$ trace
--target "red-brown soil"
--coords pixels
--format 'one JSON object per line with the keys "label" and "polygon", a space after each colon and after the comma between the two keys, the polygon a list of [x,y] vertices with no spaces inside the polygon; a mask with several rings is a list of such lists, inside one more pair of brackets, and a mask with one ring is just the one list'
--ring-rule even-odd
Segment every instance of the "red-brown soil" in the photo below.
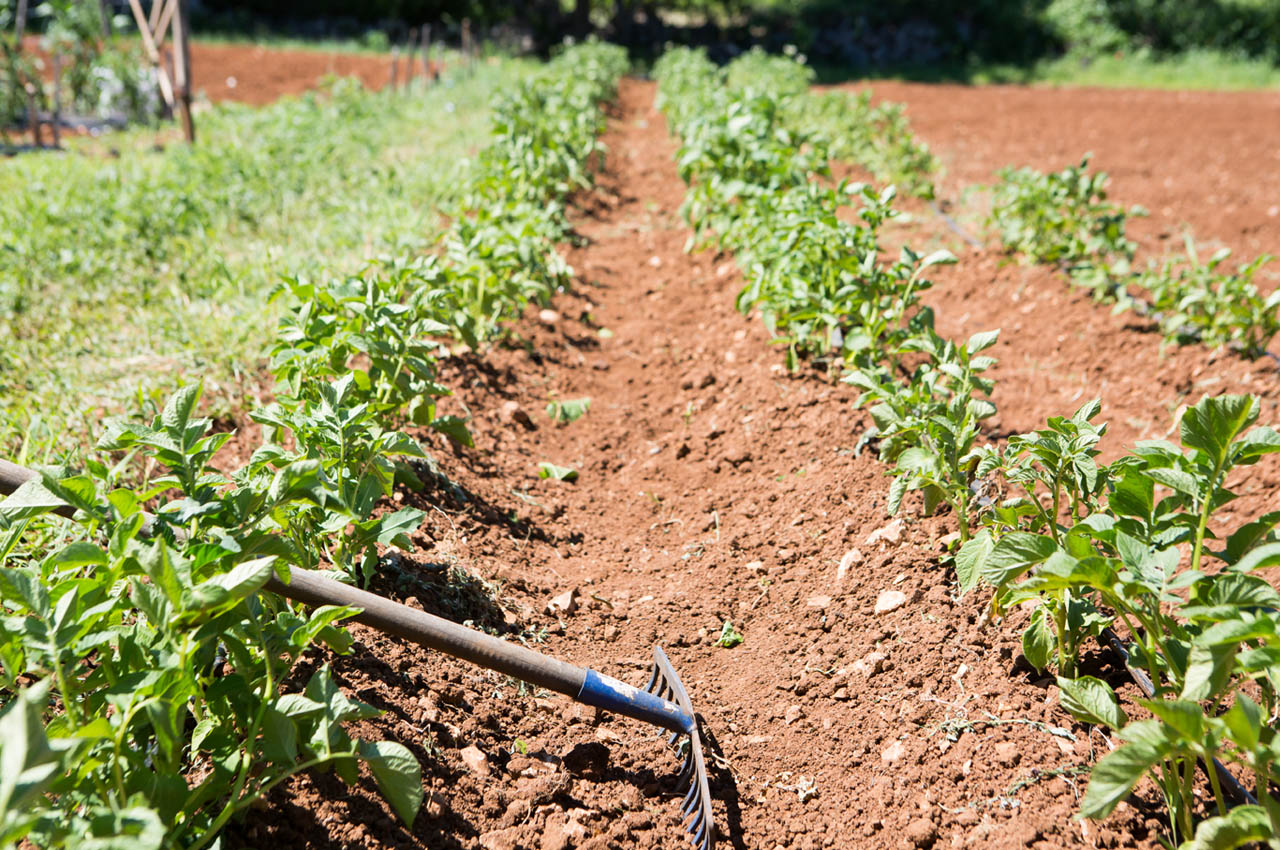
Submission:
{"label": "red-brown soil", "polygon": [[[315,88],[328,76],[357,77],[367,88],[380,89],[389,84],[392,57],[316,50],[290,50],[235,44],[220,45],[195,42],[191,45],[193,90],[204,93],[213,102],[233,101],[259,105],[271,102],[284,95],[295,95]],[[413,78],[420,82],[423,76],[420,54],[415,54]],[[400,80],[402,84],[408,63],[403,55],[398,59]]]}
{"label": "red-brown soil", "polygon": [[[511,635],[564,659],[640,684],[655,641],[667,648],[706,724],[721,845],[743,848],[896,847],[1155,847],[1164,816],[1149,785],[1103,824],[1073,820],[1084,768],[1114,743],[1074,723],[1059,706],[1056,686],[1019,662],[1019,614],[999,624],[983,623],[984,593],[955,599],[953,576],[939,564],[939,538],[952,529],[948,517],[891,521],[885,512],[886,477],[871,452],[852,451],[868,422],[849,389],[815,372],[787,375],[759,320],[733,310],[741,278],[730,257],[682,252],[688,233],[676,213],[684,191],[651,84],[626,80],[606,140],[610,154],[598,188],[574,213],[583,244],[568,250],[578,283],[556,301],[554,322],[531,314],[515,328],[517,344],[449,360],[442,378],[458,391],[451,407],[472,412],[477,448],[453,450],[439,437],[422,437],[460,491],[432,491],[430,516],[398,572],[378,577],[376,591]],[[355,626],[358,642],[352,656],[328,659],[346,691],[387,711],[359,732],[404,742],[421,758],[430,800],[410,830],[397,822],[368,782],[352,790],[330,775],[296,779],[227,836],[227,846],[340,848],[684,848],[669,780],[676,762],[652,729],[591,710]],[[1001,433],[1029,428],[1097,394],[1113,427],[1108,456],[1138,437],[1165,433],[1175,406],[1207,392],[1250,391],[1265,394],[1264,421],[1278,421],[1273,367],[1192,348],[1160,353],[1158,337],[1073,293],[1051,272],[1003,264],[991,251],[974,251],[940,274],[931,296],[943,332],[956,335],[1002,326],[997,394]],[[948,134],[939,119],[913,104],[911,118],[956,176],[1019,159],[1027,138]],[[1115,195],[1151,205],[1169,175],[1201,205],[1213,189],[1100,140],[1099,164],[1125,176]],[[1022,132],[1086,125],[1076,94],[1040,90],[1023,102]],[[590,412],[573,424],[556,425],[542,412],[549,398],[591,397]],[[924,215],[898,235],[920,245],[955,240]],[[1271,466],[1248,483],[1247,509],[1275,500],[1277,477]],[[1230,185],[1242,193],[1273,177],[1228,158]],[[1134,696],[1115,660],[1099,652],[1085,667]],[[1177,207],[1200,235],[1230,238],[1203,209]],[[573,484],[538,479],[539,461],[573,466],[581,475]],[[1186,146],[1257,120],[1244,111],[1227,127],[1188,127]],[[576,587],[578,608],[560,617],[544,612],[550,598]],[[727,619],[744,635],[742,645],[726,650],[713,643]],[[887,590],[903,593],[903,605],[877,615],[875,605]],[[471,746],[485,755],[480,771],[462,761]],[[445,582],[441,573],[456,566],[473,578]],[[1068,160],[1080,151],[1061,141]]]}
{"label": "red-brown soil", "polygon": [[[262,106],[287,95],[296,95],[316,88],[329,76],[358,78],[366,88],[380,90],[390,82],[392,56],[306,49],[283,49],[254,44],[214,44],[193,40],[190,45],[193,95],[199,96],[202,92],[212,102],[232,101]],[[45,64],[44,73],[46,79],[53,79],[49,56],[42,51],[39,37],[26,37],[23,50],[39,55]],[[424,73],[420,53],[416,53],[413,64],[412,79],[421,82]],[[398,59],[399,82],[404,83],[408,67],[408,59],[402,55]],[[432,73],[439,73],[439,63],[431,62]]]}
{"label": "red-brown soil", "polygon": [[976,183],[993,184],[998,170],[1008,166],[1055,170],[1078,163],[1083,153],[1092,152],[1091,167],[1111,174],[1110,197],[1123,205],[1144,205],[1151,217],[1134,222],[1131,229],[1152,256],[1181,248],[1187,228],[1209,253],[1221,244],[1233,248],[1240,263],[1262,253],[1280,251],[1280,148],[1273,139],[1280,124],[1280,92],[1173,91],[1009,86],[971,87],[879,82],[870,86],[876,98],[905,104],[913,130],[938,154],[947,177],[941,182],[944,196],[958,200],[959,190]]}

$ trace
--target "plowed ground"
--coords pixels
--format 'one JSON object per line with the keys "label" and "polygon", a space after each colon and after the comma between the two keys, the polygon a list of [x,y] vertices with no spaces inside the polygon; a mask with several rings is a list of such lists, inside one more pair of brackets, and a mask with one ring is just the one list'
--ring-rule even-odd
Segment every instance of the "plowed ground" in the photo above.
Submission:
{"label": "plowed ground", "polygon": [[[984,593],[955,598],[953,575],[937,563],[950,518],[887,517],[885,469],[855,445],[869,422],[849,389],[814,371],[789,376],[758,319],[737,314],[732,303],[742,281],[731,257],[683,253],[688,233],[677,213],[684,190],[652,84],[628,80],[611,121],[601,185],[575,212],[582,244],[566,249],[578,282],[557,301],[554,322],[532,313],[515,328],[520,344],[450,360],[443,380],[458,390],[453,408],[473,412],[476,449],[458,450],[424,435],[456,489],[429,494],[433,509],[400,573],[381,577],[374,589],[420,607],[515,635],[554,655],[641,684],[654,642],[665,646],[700,711],[713,753],[712,786],[721,845],[743,848],[897,847],[1155,847],[1164,815],[1148,785],[1103,824],[1073,820],[1084,768],[1109,748],[1107,737],[1074,723],[1059,706],[1056,686],[1020,661],[1020,613],[997,625],[983,621]],[[398,823],[367,781],[354,791],[327,775],[297,779],[228,836],[230,846],[341,848],[684,848],[669,780],[677,760],[651,728],[590,710],[356,626],[354,654],[328,660],[348,692],[387,711],[362,732],[403,741],[422,759],[430,798],[411,830]],[[1276,123],[1278,97],[1142,93],[1134,110],[1122,94],[885,86],[883,95],[907,101],[914,126],[948,166],[947,197],[1004,164],[1061,166],[1093,146],[1098,164],[1116,173],[1115,196],[1154,209],[1145,241],[1183,221],[1246,252],[1280,248],[1275,153],[1249,129]],[[1176,407],[1209,391],[1262,394],[1264,421],[1279,422],[1275,365],[1195,348],[1160,350],[1158,335],[1072,293],[1055,273],[1006,264],[993,249],[968,250],[924,210],[896,234],[916,245],[950,244],[962,257],[930,293],[943,333],[959,335],[1001,326],[997,432],[1016,434],[1099,395],[1112,428],[1104,449],[1112,458],[1134,439],[1165,435]],[[1272,465],[1242,483],[1241,514],[1274,506],[1280,478]],[[591,397],[590,412],[573,424],[555,425],[543,412],[549,398]],[[1097,652],[1085,668],[1135,696],[1113,657]],[[540,460],[578,469],[576,484],[537,478]],[[576,610],[546,614],[549,599],[576,588]],[[745,640],[732,650],[714,645],[727,619]],[[464,568],[496,589],[496,603],[479,580],[445,582],[453,567]],[[1207,156],[1214,165],[1210,182],[1184,169]],[[901,607],[876,613],[883,592],[901,591]],[[983,106],[1005,109],[1001,123],[980,118]]]}

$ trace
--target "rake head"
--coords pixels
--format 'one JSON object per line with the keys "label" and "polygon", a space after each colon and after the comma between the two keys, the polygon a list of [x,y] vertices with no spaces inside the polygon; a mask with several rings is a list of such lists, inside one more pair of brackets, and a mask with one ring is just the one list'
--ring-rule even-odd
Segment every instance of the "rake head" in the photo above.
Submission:
{"label": "rake head", "polygon": [[678,776],[678,787],[686,792],[681,809],[685,830],[690,834],[693,845],[701,850],[711,850],[713,843],[713,813],[707,773],[697,721],[687,692],[665,653],[660,646],[654,645],[654,662],[649,681],[644,690],[663,699],[675,702],[688,718],[693,718],[690,730],[673,733],[668,738],[668,745],[674,745],[687,733],[688,741],[682,766]]}

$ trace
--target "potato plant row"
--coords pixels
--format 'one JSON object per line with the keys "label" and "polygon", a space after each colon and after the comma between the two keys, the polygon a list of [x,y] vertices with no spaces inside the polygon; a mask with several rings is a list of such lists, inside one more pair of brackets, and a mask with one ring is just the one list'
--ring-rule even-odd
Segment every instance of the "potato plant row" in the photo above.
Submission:
{"label": "potato plant row", "polygon": [[1096,300],[1113,304],[1116,311],[1136,310],[1156,320],[1167,342],[1230,345],[1252,360],[1262,356],[1280,328],[1280,290],[1264,297],[1254,283],[1254,276],[1272,257],[1264,254],[1230,272],[1225,265],[1232,252],[1224,247],[1202,262],[1189,236],[1184,255],[1135,269],[1136,245],[1125,236],[1127,218],[1146,214],[1139,206],[1127,211],[1107,199],[1106,172],[1088,172],[1089,155],[1078,164],[1047,174],[1027,168],[1002,170],[988,221],[998,234],[1006,251],[1033,262],[1060,264],[1076,285],[1089,289]]}
{"label": "potato plant row", "polygon": [[50,468],[0,503],[0,733],[5,741],[0,790],[0,848],[26,840],[42,847],[200,848],[212,845],[228,822],[295,773],[327,769],[353,784],[363,764],[399,818],[412,824],[422,800],[421,768],[411,750],[396,741],[356,741],[344,726],[379,712],[342,694],[326,664],[304,680],[294,665],[312,646],[347,653],[353,640],[339,623],[355,612],[328,606],[308,612],[260,590],[273,574],[286,580],[291,567],[329,566],[354,581],[365,581],[381,568],[386,547],[408,548],[424,514],[416,509],[378,510],[397,482],[419,489],[430,466],[422,447],[400,428],[417,423],[469,442],[464,421],[436,415],[435,401],[449,391],[436,381],[435,359],[450,336],[480,345],[530,300],[546,298],[568,273],[553,246],[568,230],[562,207],[568,192],[587,185],[603,122],[599,102],[610,96],[627,64],[622,50],[593,43],[571,48],[495,106],[493,141],[476,162],[469,190],[438,255],[375,264],[358,277],[321,284],[289,279],[279,293],[298,302],[279,330],[271,365],[279,381],[275,401],[250,413],[263,427],[263,443],[242,467],[226,473],[212,463],[231,435],[211,432],[211,420],[198,417],[199,387],[181,388],[151,424],[113,420],[80,474]]}
{"label": "potato plant row", "polygon": [[[998,331],[979,333],[962,343],[940,338],[917,294],[928,285],[920,272],[950,256],[921,257],[905,247],[897,263],[879,259],[877,226],[892,215],[893,191],[829,185],[822,146],[785,121],[789,99],[809,96],[793,82],[798,72],[754,59],[750,74],[741,65],[722,71],[696,52],[677,48],[657,63],[661,103],[680,142],[679,166],[690,185],[684,208],[698,244],[712,240],[735,253],[748,282],[738,301],[744,311],[757,309],[794,358],[804,353],[837,358],[875,422],[861,444],[876,443],[881,460],[892,465],[889,510],[896,514],[908,493],[917,492],[924,513],[949,505],[960,527],[954,565],[961,594],[982,584],[993,589],[992,612],[999,617],[1018,606],[1030,610],[1022,648],[1032,666],[1056,672],[1063,706],[1082,722],[1108,727],[1122,744],[1095,765],[1080,809],[1085,816],[1103,819],[1144,777],[1152,779],[1169,805],[1169,841],[1184,848],[1230,848],[1261,841],[1280,847],[1280,804],[1266,790],[1280,779],[1280,743],[1274,732],[1280,701],[1280,595],[1255,571],[1280,563],[1276,511],[1224,528],[1219,511],[1237,497],[1227,485],[1233,474],[1280,450],[1280,432],[1258,425],[1259,400],[1245,396],[1206,397],[1179,416],[1180,442],[1144,441],[1111,465],[1097,463],[1100,403],[1090,401],[1072,415],[1050,417],[1045,428],[993,445],[980,426],[996,410],[988,399],[994,383],[981,375],[995,361],[981,353],[995,343]],[[1129,663],[1154,682],[1154,698],[1138,701],[1143,718],[1129,718],[1109,684],[1080,670],[1085,643],[1115,628],[1129,640]],[[1209,771],[1209,803],[1197,798],[1197,761],[1209,766],[1215,757],[1256,782],[1261,803],[1230,808],[1217,772]],[[834,210],[852,196],[862,200],[861,225],[842,224]],[[721,85],[726,73],[738,89],[732,95]]]}

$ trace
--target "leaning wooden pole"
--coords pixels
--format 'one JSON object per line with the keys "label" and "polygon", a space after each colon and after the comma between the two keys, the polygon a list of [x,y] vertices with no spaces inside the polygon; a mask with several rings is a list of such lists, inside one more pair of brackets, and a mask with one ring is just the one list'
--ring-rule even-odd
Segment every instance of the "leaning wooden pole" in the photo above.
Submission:
{"label": "leaning wooden pole", "polygon": [[[153,36],[153,27],[144,13],[139,0],[128,0],[145,51],[155,70],[162,100],[170,113],[175,107],[175,100],[173,88],[158,47]],[[158,18],[162,0],[154,0],[152,9],[154,18]]]}
{"label": "leaning wooden pole", "polygon": [[174,40],[175,78],[179,108],[185,139],[190,144],[195,143],[195,129],[191,109],[191,92],[188,11],[186,0],[170,0],[174,8],[172,23]]}

